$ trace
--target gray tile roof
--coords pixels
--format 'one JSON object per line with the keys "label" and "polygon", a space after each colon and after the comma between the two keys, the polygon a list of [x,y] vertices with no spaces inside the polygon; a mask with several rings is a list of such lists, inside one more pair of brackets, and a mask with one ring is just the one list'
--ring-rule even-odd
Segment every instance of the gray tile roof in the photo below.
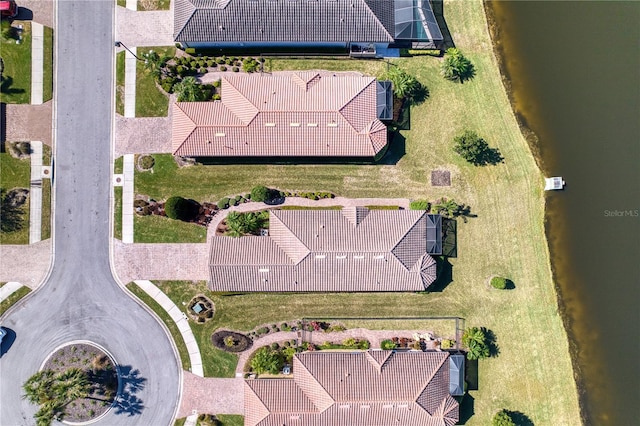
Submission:
{"label": "gray tile roof", "polygon": [[436,262],[427,252],[427,214],[422,211],[400,210],[369,210],[361,207],[338,210],[276,210],[270,212],[270,237],[217,237],[212,239],[210,263],[210,287],[215,291],[314,291],[420,291],[426,289],[436,278]]}
{"label": "gray tile roof", "polygon": [[175,0],[174,37],[177,42],[373,42],[394,42],[394,2],[385,0]]}
{"label": "gray tile roof", "polygon": [[445,352],[417,352],[369,351],[365,352],[308,352],[295,355],[293,363],[293,379],[265,379],[247,380],[245,388],[245,419],[248,426],[279,426],[283,425],[326,426],[332,425],[367,426],[387,426],[393,424],[431,426],[453,425],[459,420],[459,404],[449,393],[449,354]]}

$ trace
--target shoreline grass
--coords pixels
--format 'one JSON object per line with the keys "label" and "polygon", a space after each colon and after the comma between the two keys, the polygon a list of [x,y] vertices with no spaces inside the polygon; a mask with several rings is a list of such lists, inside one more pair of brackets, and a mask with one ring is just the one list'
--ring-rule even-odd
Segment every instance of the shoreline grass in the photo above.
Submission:
{"label": "shoreline grass", "polygon": [[31,289],[25,286],[22,286],[17,290],[10,295],[4,300],[0,304],[0,316],[4,314],[8,309],[20,300],[29,293],[31,292]]}
{"label": "shoreline grass", "polygon": [[181,361],[182,367],[185,371],[190,371],[191,367],[189,355],[185,342],[176,324],[165,310],[152,298],[143,290],[139,286],[132,282],[125,286],[152,310],[155,312],[155,313],[167,327],[172,337],[178,352]]}
{"label": "shoreline grass", "polygon": [[[452,280],[442,291],[425,294],[251,294],[232,296],[210,295],[216,304],[216,315],[199,333],[206,337],[217,327],[245,330],[259,324],[305,316],[370,316],[371,311],[380,316],[460,316],[466,318],[466,326],[484,326],[496,333],[500,356],[479,362],[479,389],[471,391],[473,415],[466,421],[467,425],[489,425],[493,414],[503,408],[523,412],[536,424],[577,424],[580,420],[577,389],[569,354],[568,340],[558,308],[557,295],[552,278],[544,224],[543,177],[523,136],[510,105],[493,52],[482,1],[444,1],[445,19],[457,45],[476,68],[476,78],[463,84],[446,81],[439,75],[442,58],[422,57],[393,59],[391,63],[404,69],[429,88],[431,97],[411,110],[411,130],[402,131],[403,146],[391,149],[405,153],[389,164],[362,165],[352,164],[333,164],[319,165],[227,164],[209,167],[199,165],[179,169],[157,155],[153,175],[136,174],[136,191],[160,200],[176,194],[202,201],[215,201],[228,194],[241,193],[258,184],[274,187],[330,191],[345,197],[403,197],[414,199],[452,198],[471,207],[478,216],[458,225],[457,258],[449,260],[453,268]],[[505,157],[505,163],[494,166],[472,167],[452,151],[453,137],[466,129],[475,130]],[[341,60],[329,61],[272,58],[271,69],[360,69],[377,76],[384,71],[382,62]],[[515,282],[515,289],[507,292],[494,291],[485,282],[492,275],[507,276]],[[428,180],[431,170],[450,170],[452,187],[431,187]],[[194,289],[182,297],[179,288],[166,294],[180,299],[192,296]],[[181,287],[175,282],[166,286]]]}
{"label": "shoreline grass", "polygon": [[[157,86],[154,78],[149,71],[145,70],[143,61],[136,61],[136,100],[135,113],[136,117],[166,117],[168,113],[168,109],[169,99]],[[160,47],[141,47],[137,49],[137,54],[140,58],[142,54],[152,50],[156,51],[160,56],[167,55],[173,58],[176,48],[173,46],[162,46]]]}
{"label": "shoreline grass", "polygon": [[16,44],[14,40],[8,40],[0,39],[0,47],[5,68],[3,74],[4,80],[0,85],[0,102],[15,104],[29,104],[31,101],[31,46],[32,42],[31,31],[31,23],[28,21],[13,21],[12,26],[23,25],[21,44]]}

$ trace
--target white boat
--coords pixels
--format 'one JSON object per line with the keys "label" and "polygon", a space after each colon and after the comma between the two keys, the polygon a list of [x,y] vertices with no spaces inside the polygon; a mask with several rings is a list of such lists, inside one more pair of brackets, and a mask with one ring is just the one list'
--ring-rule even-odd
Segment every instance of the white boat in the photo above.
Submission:
{"label": "white boat", "polygon": [[562,177],[553,177],[549,178],[545,178],[545,186],[544,190],[546,191],[551,190],[561,190],[565,187],[565,182]]}

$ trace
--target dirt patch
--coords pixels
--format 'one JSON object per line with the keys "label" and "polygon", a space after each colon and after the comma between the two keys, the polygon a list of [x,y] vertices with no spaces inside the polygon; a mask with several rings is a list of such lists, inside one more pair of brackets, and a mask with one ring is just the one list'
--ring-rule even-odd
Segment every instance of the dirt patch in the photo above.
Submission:
{"label": "dirt patch", "polygon": [[435,170],[431,172],[431,182],[432,186],[451,186],[451,175],[450,171],[446,170]]}
{"label": "dirt patch", "polygon": [[5,147],[6,151],[13,157],[21,160],[30,158],[31,151],[31,147],[29,142],[6,142]]}
{"label": "dirt patch", "polygon": [[85,398],[79,398],[69,403],[64,410],[64,420],[74,422],[83,422],[95,419],[107,411],[114,401],[118,387],[118,378],[115,364],[107,354],[95,346],[88,344],[73,344],[61,348],[49,357],[42,370],[52,370],[58,372],[66,371],[71,368],[78,368],[85,371],[91,384],[90,394]]}
{"label": "dirt patch", "polygon": [[211,339],[215,347],[224,351],[234,353],[244,352],[252,347],[253,341],[247,336],[241,333],[223,330],[214,333]]}

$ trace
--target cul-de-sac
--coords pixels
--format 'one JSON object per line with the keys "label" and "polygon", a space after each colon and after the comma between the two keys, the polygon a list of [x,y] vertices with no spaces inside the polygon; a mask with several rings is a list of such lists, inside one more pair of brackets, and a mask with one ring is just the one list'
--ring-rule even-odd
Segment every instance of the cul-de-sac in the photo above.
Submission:
{"label": "cul-de-sac", "polygon": [[1,28],[0,277],[0,425],[140,425],[299,426],[572,425],[582,423],[567,336],[558,307],[544,228],[545,182],[512,110],[485,4],[480,0],[0,0]]}

